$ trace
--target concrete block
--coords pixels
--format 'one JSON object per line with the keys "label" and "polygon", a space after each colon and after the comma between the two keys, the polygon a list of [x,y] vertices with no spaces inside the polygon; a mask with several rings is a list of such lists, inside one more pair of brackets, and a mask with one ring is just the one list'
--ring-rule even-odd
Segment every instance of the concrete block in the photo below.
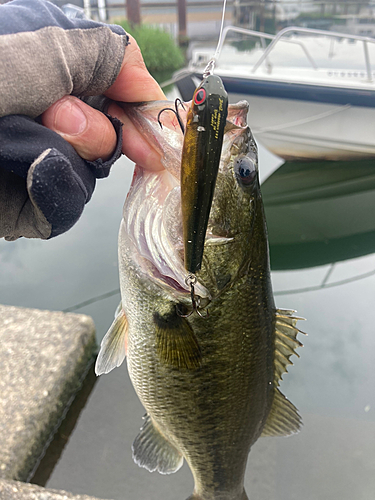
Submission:
{"label": "concrete block", "polygon": [[79,387],[96,348],[94,323],[89,316],[6,306],[0,305],[0,478],[22,480],[27,480],[37,464],[39,459],[60,422]]}
{"label": "concrete block", "polygon": [[60,490],[54,490],[42,488],[34,485],[19,482],[0,479],[0,500],[99,500],[93,497],[85,495],[76,495]]}

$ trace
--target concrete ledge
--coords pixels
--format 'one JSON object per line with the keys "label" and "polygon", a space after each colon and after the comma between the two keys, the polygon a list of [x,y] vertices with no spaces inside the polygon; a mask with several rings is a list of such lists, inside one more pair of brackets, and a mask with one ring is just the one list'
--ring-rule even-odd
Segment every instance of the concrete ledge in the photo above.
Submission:
{"label": "concrete ledge", "polygon": [[[86,370],[96,348],[94,323],[89,316],[4,306],[0,305],[0,478],[23,480],[28,479],[81,383],[82,377]],[[1,499],[9,497],[0,495]]]}
{"label": "concrete ledge", "polygon": [[34,485],[13,481],[9,481],[0,479],[0,499],[3,500],[99,500],[95,498],[85,495],[74,495],[65,491],[45,489]]}

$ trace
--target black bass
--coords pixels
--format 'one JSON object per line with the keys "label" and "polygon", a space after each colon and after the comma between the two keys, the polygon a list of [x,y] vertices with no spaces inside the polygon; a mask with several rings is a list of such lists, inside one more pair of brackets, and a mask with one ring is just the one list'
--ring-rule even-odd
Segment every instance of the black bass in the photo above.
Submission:
{"label": "black bass", "polygon": [[[177,118],[171,113],[163,114],[163,129],[158,124],[158,113],[167,103],[158,102],[128,107],[127,112],[147,140],[162,154],[165,171],[149,172],[136,165],[132,184],[125,203],[119,237],[119,263],[122,300],[114,322],[103,340],[96,366],[97,374],[106,373],[123,362],[126,354],[130,377],[137,393],[147,412],[146,420],[133,445],[133,458],[139,466],[165,474],[176,472],[186,459],[194,477],[195,487],[190,500],[245,500],[244,475],[249,450],[260,436],[284,436],[297,432],[302,422],[297,410],[278,389],[279,382],[298,346],[296,323],[298,319],[291,310],[279,310],[275,308],[271,284],[266,224],[258,177],[257,148],[246,122],[248,104],[243,101],[235,105],[229,105],[219,169],[209,218],[202,262],[194,289],[202,307],[208,307],[209,315],[205,320],[195,313],[185,318],[191,309],[191,298],[185,270],[180,183],[181,156],[183,137]],[[180,119],[186,124],[186,111],[180,109]]]}

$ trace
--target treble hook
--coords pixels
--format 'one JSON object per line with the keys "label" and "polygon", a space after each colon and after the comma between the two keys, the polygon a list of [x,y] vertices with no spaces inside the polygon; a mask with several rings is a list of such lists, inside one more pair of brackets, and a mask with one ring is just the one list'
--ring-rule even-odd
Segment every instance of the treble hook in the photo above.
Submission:
{"label": "treble hook", "polygon": [[172,111],[175,115],[178,121],[180,127],[183,134],[185,133],[185,129],[182,121],[178,111],[178,105],[180,104],[185,111],[185,107],[181,99],[177,98],[175,101],[175,109],[169,108],[163,108],[163,109],[159,111],[157,118],[159,124],[162,129],[163,127],[160,118],[161,114],[165,111]]}
{"label": "treble hook", "polygon": [[192,311],[184,315],[177,306],[177,313],[180,317],[187,318],[191,316],[195,311],[201,318],[205,319],[209,317],[209,313],[207,308],[205,314],[202,314],[200,307],[200,297],[195,294],[195,286],[197,279],[194,274],[188,274],[185,280],[186,285],[190,287],[190,293],[192,305]]}

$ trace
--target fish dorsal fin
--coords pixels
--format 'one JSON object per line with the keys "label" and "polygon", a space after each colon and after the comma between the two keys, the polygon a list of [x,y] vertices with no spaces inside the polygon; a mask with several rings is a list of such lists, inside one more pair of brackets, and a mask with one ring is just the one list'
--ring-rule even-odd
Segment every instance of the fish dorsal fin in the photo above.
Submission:
{"label": "fish dorsal fin", "polygon": [[162,316],[157,313],[154,314],[154,320],[156,328],[157,351],[162,362],[180,369],[194,370],[200,367],[202,359],[201,350],[196,337],[192,328],[186,319],[180,316],[175,312]]}
{"label": "fish dorsal fin", "polygon": [[170,474],[175,472],[180,469],[183,464],[183,457],[178,451],[155,427],[150,417],[146,414],[144,424],[141,429],[132,446],[133,458],[136,464],[147,469],[150,472],[157,471],[162,474]]}
{"label": "fish dorsal fin", "polygon": [[304,319],[293,315],[296,311],[281,309],[277,309],[275,316],[275,346],[274,369],[274,397],[271,409],[261,436],[285,436],[296,433],[299,429],[302,423],[301,418],[295,406],[282,394],[278,388],[282,376],[287,370],[287,366],[292,364],[290,357],[294,354],[298,356],[295,349],[303,345],[296,337],[299,332],[303,333],[296,326],[297,321]]}
{"label": "fish dorsal fin", "polygon": [[127,346],[127,340],[128,322],[120,302],[120,306],[116,309],[116,316],[113,322],[101,343],[100,349],[95,366],[95,372],[97,376],[108,373],[113,369],[121,365],[125,358]]}
{"label": "fish dorsal fin", "polygon": [[274,383],[275,387],[278,387],[283,374],[287,371],[287,366],[294,364],[290,361],[290,357],[294,354],[299,357],[295,350],[298,347],[302,347],[303,344],[296,338],[298,333],[304,333],[296,327],[297,321],[305,319],[293,315],[296,312],[292,310],[276,309],[275,334],[275,346],[274,369]]}
{"label": "fish dorsal fin", "polygon": [[261,436],[263,437],[268,436],[286,436],[297,433],[302,425],[302,421],[297,409],[280,391],[277,387],[274,390],[274,396],[273,403]]}

